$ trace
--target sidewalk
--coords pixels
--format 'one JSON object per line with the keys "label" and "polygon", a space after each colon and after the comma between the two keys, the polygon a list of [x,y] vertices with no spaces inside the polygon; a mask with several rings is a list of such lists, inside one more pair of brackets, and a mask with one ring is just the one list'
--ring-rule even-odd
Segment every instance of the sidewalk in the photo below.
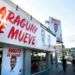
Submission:
{"label": "sidewalk", "polygon": [[[75,75],[75,72],[73,72],[72,65],[69,64],[67,65],[67,69],[66,72],[63,71],[62,66],[61,64],[58,64],[58,67],[56,67],[54,64],[50,71],[50,70],[48,75]],[[47,75],[47,74],[46,75]]]}
{"label": "sidewalk", "polygon": [[73,72],[73,69],[71,64],[69,64],[68,63],[66,72],[63,71],[62,64],[58,64],[58,66],[54,65],[52,65],[50,69],[47,70],[40,73],[34,75],[75,75],[75,72]]}

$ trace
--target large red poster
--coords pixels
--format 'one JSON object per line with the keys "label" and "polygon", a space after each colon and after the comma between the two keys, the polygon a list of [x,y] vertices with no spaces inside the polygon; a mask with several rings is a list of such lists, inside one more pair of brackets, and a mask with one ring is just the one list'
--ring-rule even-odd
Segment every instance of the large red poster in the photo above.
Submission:
{"label": "large red poster", "polygon": [[2,66],[2,74],[0,75],[21,75],[23,72],[23,53],[22,49],[18,48],[3,48],[3,53]]}

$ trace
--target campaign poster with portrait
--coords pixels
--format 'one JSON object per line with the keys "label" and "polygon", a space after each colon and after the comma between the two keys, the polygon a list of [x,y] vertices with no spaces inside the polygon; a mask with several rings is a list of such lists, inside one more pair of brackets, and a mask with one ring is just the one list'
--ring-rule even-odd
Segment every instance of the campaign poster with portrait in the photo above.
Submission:
{"label": "campaign poster with portrait", "polygon": [[56,35],[56,42],[62,43],[62,35],[61,24],[60,20],[59,20],[52,18],[52,22],[54,27],[54,31]]}
{"label": "campaign poster with portrait", "polygon": [[56,42],[57,42],[61,43],[62,41],[62,32],[61,25],[61,21],[52,17],[49,17],[49,25],[50,29],[56,36]]}
{"label": "campaign poster with portrait", "polygon": [[2,68],[1,75],[22,75],[23,71],[23,50],[19,48],[3,48],[3,53],[2,64]]}

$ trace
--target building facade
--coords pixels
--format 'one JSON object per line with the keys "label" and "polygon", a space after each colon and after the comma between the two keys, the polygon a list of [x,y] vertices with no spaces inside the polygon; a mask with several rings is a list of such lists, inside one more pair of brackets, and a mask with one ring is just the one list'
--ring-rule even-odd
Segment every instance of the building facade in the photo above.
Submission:
{"label": "building facade", "polygon": [[[54,46],[56,43],[56,37],[51,33],[47,30],[48,28],[43,26],[42,24],[26,12],[21,9],[16,5],[10,1],[8,0],[0,0],[0,61],[1,59],[0,64],[0,71],[1,75],[31,75],[33,73],[41,71],[48,68],[49,67],[50,67],[51,60],[50,56],[52,51],[55,50]],[[31,69],[34,69],[34,64],[36,64],[38,69],[34,71]]]}

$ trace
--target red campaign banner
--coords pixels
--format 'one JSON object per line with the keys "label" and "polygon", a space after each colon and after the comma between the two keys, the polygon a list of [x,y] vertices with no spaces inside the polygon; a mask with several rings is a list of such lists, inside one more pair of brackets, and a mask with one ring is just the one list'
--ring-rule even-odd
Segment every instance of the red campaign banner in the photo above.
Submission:
{"label": "red campaign banner", "polygon": [[13,26],[10,31],[8,35],[8,38],[18,40],[20,42],[22,42],[28,44],[34,45],[35,43],[35,41],[36,37],[28,33],[22,32],[22,30],[17,29]]}
{"label": "red campaign banner", "polygon": [[[2,65],[1,75],[22,75],[23,73],[23,53],[22,49],[18,48],[3,48],[3,52]],[[8,54],[9,54],[9,55],[8,56]]]}
{"label": "red campaign banner", "polygon": [[[40,39],[41,37],[41,29],[40,22],[36,20],[36,19],[32,17],[32,18],[31,20],[31,15],[26,12],[20,8],[19,7],[17,11],[16,9],[16,5],[10,1],[5,1],[7,0],[3,1],[5,0],[0,0],[0,42],[8,44],[12,44],[13,45],[25,47],[30,48],[36,48],[44,50],[46,49],[44,48],[42,40]],[[17,57],[19,54],[16,53]],[[14,54],[13,52],[12,54]],[[10,54],[9,55],[10,57]]]}
{"label": "red campaign banner", "polygon": [[[35,33],[37,32],[38,29],[34,23],[29,23],[27,19],[22,18],[21,16],[16,14],[10,10],[7,7],[4,6],[0,6],[0,33],[3,33],[6,32],[5,29],[7,29],[8,26],[6,27],[5,25],[6,25],[7,22],[11,23],[12,26],[8,32],[7,37],[9,39],[13,40],[14,39],[14,40],[18,40],[19,42],[22,42],[29,45],[35,45],[36,36]],[[20,28],[17,28],[17,27],[20,27]],[[34,35],[32,35],[33,33]],[[5,21],[6,21],[6,24]],[[14,25],[13,25],[14,24]],[[20,29],[21,28],[21,29]],[[24,31],[25,30],[25,31]],[[6,35],[5,35],[6,36]]]}
{"label": "red campaign banner", "polygon": [[8,48],[8,55],[6,55],[10,57],[13,56],[20,57],[20,55],[21,55],[23,50],[19,48]]}
{"label": "red campaign banner", "polygon": [[[17,25],[15,26],[20,26],[20,28],[22,28],[26,30],[35,34],[38,28],[37,28],[35,24],[32,24],[28,22],[29,21],[23,18],[19,15],[16,14],[8,9],[6,9],[8,8],[4,6],[0,6],[0,18],[3,19],[5,18],[7,22],[8,21],[11,23]],[[0,20],[0,24],[1,26],[1,22]]]}
{"label": "red campaign banner", "polygon": [[1,20],[5,18],[6,10],[6,9],[7,8],[3,7],[1,8],[0,9],[0,20],[1,18],[0,23],[0,33],[4,33],[4,31],[5,27],[3,22]]}

